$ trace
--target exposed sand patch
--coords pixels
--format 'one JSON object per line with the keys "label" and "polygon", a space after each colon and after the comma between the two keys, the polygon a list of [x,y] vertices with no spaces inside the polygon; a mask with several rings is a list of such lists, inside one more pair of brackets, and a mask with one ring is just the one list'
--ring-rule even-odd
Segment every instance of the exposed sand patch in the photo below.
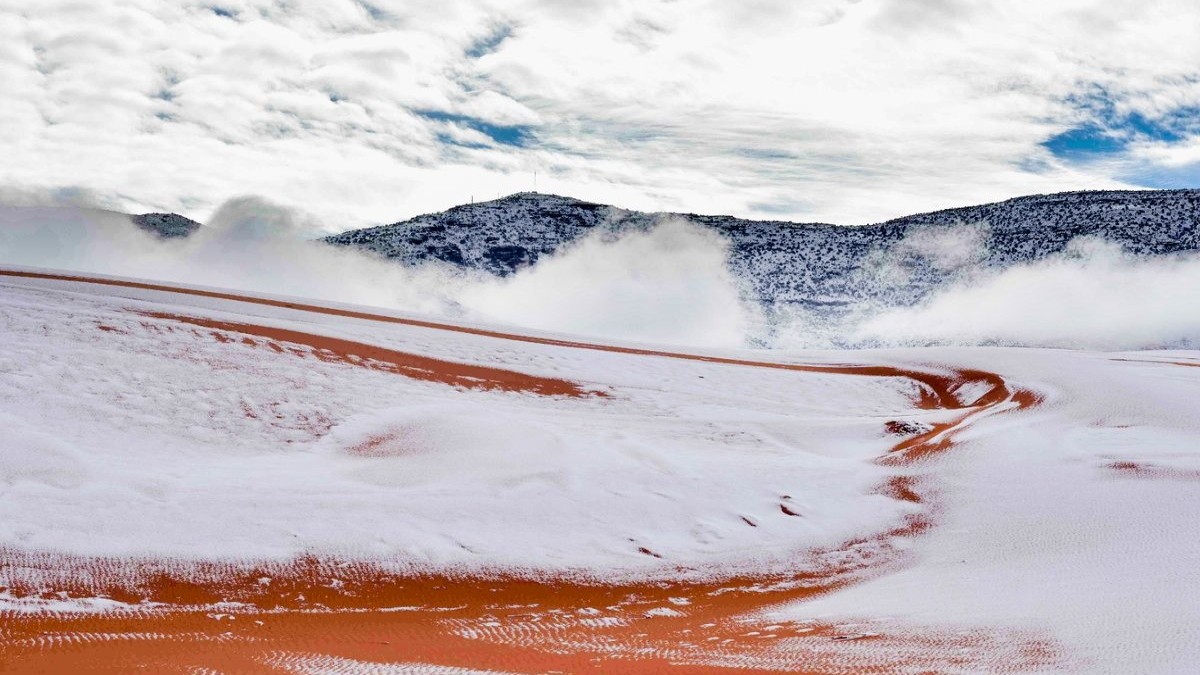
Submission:
{"label": "exposed sand patch", "polygon": [[243,337],[242,343],[255,347],[265,347],[279,353],[389,372],[424,381],[435,382],[465,389],[494,390],[537,394],[545,396],[607,396],[605,392],[588,390],[577,384],[559,379],[540,377],[503,369],[454,362],[397,351],[363,343],[293,330],[243,323],[221,321],[166,313],[142,313],[147,317],[174,321],[211,330],[210,336],[220,342],[229,343],[236,341],[230,334],[264,338],[266,343]]}
{"label": "exposed sand patch", "polygon": [[[903,540],[925,532],[935,523],[928,514],[916,514],[894,527],[823,550],[796,551],[796,568],[785,574],[738,576],[702,581],[602,583],[594,579],[402,573],[362,561],[314,557],[270,565],[89,558],[3,550],[3,565],[40,571],[39,584],[5,589],[11,596],[106,597],[132,605],[129,610],[96,614],[30,613],[4,615],[0,635],[0,662],[7,672],[124,672],[136,666],[155,672],[301,672],[319,656],[333,663],[417,663],[508,672],[751,673],[923,672],[1029,670],[1052,666],[1062,657],[1059,648],[1041,636],[1019,632],[947,632],[887,622],[775,624],[748,618],[768,605],[812,598],[904,565]],[[1013,389],[997,374],[974,370],[944,373],[889,366],[786,364],[539,338],[207,291],[32,273],[12,275],[88,282],[197,295],[570,348],[797,372],[902,379],[914,382],[918,409],[959,411],[952,420],[912,430],[877,461],[902,470],[877,488],[880,495],[931,508],[931,479],[911,474],[923,459],[952,448],[955,433],[978,415],[1032,407],[1040,400],[1034,392]],[[266,349],[282,358],[310,358],[388,372],[462,388],[573,397],[600,395],[575,383],[489,367],[452,362],[294,330],[160,313],[149,318],[176,323],[223,344]],[[406,450],[405,439],[386,435],[369,438],[348,451],[362,457],[388,457]],[[778,510],[801,523],[805,513],[788,495],[779,495]],[[645,556],[656,556],[654,542],[636,542]],[[103,333],[121,330],[102,324]]]}
{"label": "exposed sand patch", "polygon": [[[782,577],[734,578],[705,583],[603,584],[557,579],[520,579],[509,577],[402,576],[363,563],[312,559],[272,568],[173,565],[167,561],[32,560],[18,552],[6,552],[6,561],[92,572],[78,577],[101,581],[101,585],[58,586],[58,591],[83,596],[102,595],[133,604],[130,612],[80,615],[40,614],[9,621],[0,655],[12,672],[40,672],[87,667],[95,672],[120,672],[133,662],[164,672],[188,672],[197,667],[229,672],[303,672],[305,660],[317,655],[366,663],[420,663],[508,672],[592,672],[616,669],[624,673],[841,673],[866,668],[878,673],[990,670],[1002,663],[1014,673],[1057,664],[1062,651],[1043,636],[1018,632],[942,632],[883,622],[860,624],[791,623],[774,625],[746,618],[767,606],[827,593],[901,564],[903,555],[888,542],[918,535],[933,525],[927,517],[913,516],[904,526],[847,543],[835,551],[809,552],[803,558],[826,563]],[[899,442],[890,456],[912,459],[950,448],[954,422]],[[925,502],[921,479],[908,475],[891,478],[879,491],[898,500]],[[1012,401],[1012,397],[988,392],[986,406]],[[130,586],[130,565],[141,571]],[[36,590],[15,588],[16,595]]]}

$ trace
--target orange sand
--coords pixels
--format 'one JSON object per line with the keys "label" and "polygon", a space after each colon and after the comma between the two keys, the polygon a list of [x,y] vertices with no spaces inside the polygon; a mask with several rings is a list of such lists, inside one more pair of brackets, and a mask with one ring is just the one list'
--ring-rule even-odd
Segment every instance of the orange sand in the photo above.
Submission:
{"label": "orange sand", "polygon": [[606,396],[603,392],[586,390],[574,383],[560,379],[540,377],[503,369],[448,361],[387,349],[372,345],[298,331],[251,324],[222,321],[172,314],[144,312],[144,316],[175,321],[211,330],[210,335],[218,341],[227,343],[234,341],[226,334],[231,333],[267,339],[265,345],[244,337],[242,342],[251,346],[265,346],[281,354],[288,353],[303,358],[311,356],[325,362],[342,363],[406,376],[415,379],[446,384],[460,388],[532,393],[549,396]]}
{"label": "orange sand", "polygon": [[[18,597],[107,597],[139,605],[127,611],[77,615],[58,613],[0,614],[0,671],[8,673],[145,672],[286,673],[324,664],[336,672],[340,658],[373,663],[421,663],[515,672],[722,673],[883,673],[1044,668],[1065,658],[1057,646],[1039,635],[1003,631],[949,632],[871,621],[853,624],[791,623],[776,625],[746,617],[773,604],[806,599],[894,569],[905,559],[892,541],[918,535],[933,525],[927,517],[913,516],[897,527],[823,551],[797,551],[797,569],[786,575],[679,582],[608,584],[578,579],[406,574],[363,562],[312,558],[274,565],[84,558],[9,549],[0,552],[4,576],[31,580],[4,590]],[[999,406],[1023,410],[1040,402],[1035,392],[1011,390],[998,374],[970,370],[944,375],[886,366],[780,364],[537,338],[216,292],[48,274],[0,271],[0,275],[69,280],[197,295],[542,344],[751,367],[878,377],[903,377],[918,382],[920,408],[963,410],[956,419],[903,439],[879,462],[904,466],[952,447],[952,436],[966,419]],[[221,342],[232,342],[236,334],[265,340],[276,351],[369,367],[455,386],[578,396],[591,393],[576,384],[498,369],[449,362],[296,331],[171,315],[154,315],[204,329]],[[928,502],[928,479],[898,474],[879,487],[879,493],[914,503]],[[959,402],[952,392],[970,382],[985,382],[988,391],[976,402]]]}

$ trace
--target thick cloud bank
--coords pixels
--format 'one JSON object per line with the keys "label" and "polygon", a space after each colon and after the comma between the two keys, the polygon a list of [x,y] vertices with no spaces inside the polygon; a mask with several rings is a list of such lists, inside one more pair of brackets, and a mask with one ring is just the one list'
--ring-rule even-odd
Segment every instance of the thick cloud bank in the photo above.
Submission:
{"label": "thick cloud bank", "polygon": [[445,270],[433,268],[410,270],[349,251],[317,245],[296,236],[305,226],[292,211],[252,198],[238,198],[221,207],[210,224],[186,240],[162,240],[135,227],[125,215],[102,210],[70,207],[0,207],[0,263],[162,280],[430,312],[442,311],[438,300],[420,292],[421,286],[453,287],[454,278]]}
{"label": "thick cloud bank", "polygon": [[873,222],[903,214],[1067,189],[1194,184],[1200,165],[1200,133],[1193,121],[1200,102],[1200,4],[1183,0],[970,1],[966,0],[755,0],[751,2],[566,2],[562,0],[121,0],[0,1],[0,113],[1,181],[30,187],[80,185],[117,211],[178,211],[207,219],[227,195],[244,191],[295,204],[342,228],[437,211],[479,196],[535,189],[535,172],[543,190],[649,211],[688,211],[823,222]]}
{"label": "thick cloud bank", "polygon": [[630,232],[611,240],[597,236],[589,237],[563,252],[498,283],[472,285],[461,294],[461,302],[476,315],[537,328],[574,332],[611,338],[661,342],[679,342],[700,346],[741,346],[756,314],[753,307],[742,301],[737,283],[726,266],[726,241],[721,237],[682,220],[666,220],[650,230]]}
{"label": "thick cloud bank", "polygon": [[886,344],[990,344],[1117,349],[1200,345],[1200,254],[1153,258],[1129,256],[1113,245],[1097,240],[1077,240],[1064,255],[976,278],[943,291],[916,308],[892,309],[867,320],[853,329],[853,340]]}
{"label": "thick cloud bank", "polygon": [[726,269],[726,243],[719,236],[684,222],[663,222],[650,229],[608,238],[590,237],[505,280],[436,263],[409,268],[365,253],[309,240],[321,228],[302,214],[251,196],[227,201],[201,230],[186,240],[162,240],[133,226],[127,216],[103,210],[74,207],[0,207],[0,264],[138,277],[359,304],[604,338],[716,347],[742,346],[757,309],[741,300],[739,285]]}

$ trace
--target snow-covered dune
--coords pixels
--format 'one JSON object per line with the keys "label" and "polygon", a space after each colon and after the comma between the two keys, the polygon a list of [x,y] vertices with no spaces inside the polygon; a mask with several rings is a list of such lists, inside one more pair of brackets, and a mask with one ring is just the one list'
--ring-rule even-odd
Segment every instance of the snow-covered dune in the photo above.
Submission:
{"label": "snow-covered dune", "polygon": [[604,345],[299,300],[24,269],[0,269],[0,664],[18,672],[56,672],[88,665],[116,673],[131,663],[194,672],[862,672],[1180,672],[1199,657],[1200,560],[1193,514],[1200,503],[1200,357],[1194,352],[1103,353],[1009,349],[920,349],[861,352],[675,352],[632,344]]}

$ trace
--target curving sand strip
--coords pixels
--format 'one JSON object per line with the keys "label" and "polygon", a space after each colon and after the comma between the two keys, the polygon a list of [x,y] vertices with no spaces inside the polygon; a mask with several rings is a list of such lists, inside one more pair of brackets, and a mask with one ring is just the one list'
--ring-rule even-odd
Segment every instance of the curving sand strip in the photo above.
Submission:
{"label": "curving sand strip", "polygon": [[[589,390],[567,380],[535,376],[510,370],[448,361],[384,348],[373,345],[299,331],[245,323],[222,321],[168,313],[140,312],[145,317],[173,321],[210,330],[210,335],[220,342],[230,342],[229,333],[262,338],[268,341],[263,345],[245,337],[242,342],[251,346],[265,346],[281,354],[287,353],[302,358],[310,356],[325,362],[338,363],[398,374],[418,380],[441,383],[464,389],[489,390],[531,393],[545,396],[606,397],[606,392]],[[295,349],[298,345],[307,349]]]}

